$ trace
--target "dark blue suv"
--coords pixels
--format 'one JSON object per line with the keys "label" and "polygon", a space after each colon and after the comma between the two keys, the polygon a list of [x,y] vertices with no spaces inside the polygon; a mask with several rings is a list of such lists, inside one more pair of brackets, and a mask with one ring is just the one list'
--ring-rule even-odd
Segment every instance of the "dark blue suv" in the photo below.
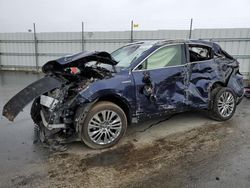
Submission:
{"label": "dark blue suv", "polygon": [[117,143],[125,133],[128,124],[135,123],[148,118],[164,116],[193,109],[206,111],[215,120],[222,121],[230,119],[234,114],[236,107],[244,94],[243,78],[239,71],[239,63],[216,43],[198,40],[165,40],[161,41],[147,41],[133,43],[122,47],[110,54],[106,52],[85,52],[47,62],[42,68],[45,77],[33,83],[14,96],[4,107],[2,114],[12,121],[22,109],[35,98],[31,110],[31,117],[39,129],[42,140],[46,142],[55,135],[63,139],[82,140],[85,144],[94,149],[110,147]]}

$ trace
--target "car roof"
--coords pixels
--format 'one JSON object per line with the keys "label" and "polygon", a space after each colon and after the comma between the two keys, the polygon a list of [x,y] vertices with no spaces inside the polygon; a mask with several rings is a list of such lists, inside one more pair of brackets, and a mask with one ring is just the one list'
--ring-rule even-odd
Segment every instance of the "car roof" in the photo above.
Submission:
{"label": "car roof", "polygon": [[132,43],[125,45],[126,46],[137,44],[141,44],[150,45],[159,47],[170,44],[174,44],[183,43],[195,45],[202,45],[207,46],[213,49],[215,53],[220,53],[221,49],[221,48],[217,43],[210,41],[201,40],[181,39],[177,39],[175,40],[152,40],[140,41]]}
{"label": "car roof", "polygon": [[215,43],[210,41],[200,40],[188,40],[180,39],[177,39],[173,40],[151,40],[139,41],[127,44],[126,46],[137,44],[148,44],[155,45],[159,46],[168,44],[181,43],[191,44],[204,45],[208,46],[213,47]]}

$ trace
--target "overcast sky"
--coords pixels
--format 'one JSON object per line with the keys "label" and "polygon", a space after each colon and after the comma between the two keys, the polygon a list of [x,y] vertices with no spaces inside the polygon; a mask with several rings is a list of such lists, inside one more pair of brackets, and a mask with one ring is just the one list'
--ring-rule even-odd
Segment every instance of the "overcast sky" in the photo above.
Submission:
{"label": "overcast sky", "polygon": [[99,31],[122,30],[129,30],[131,20],[139,24],[138,30],[178,29],[189,29],[190,18],[194,18],[193,25],[194,28],[231,28],[236,27],[241,28],[250,27],[250,0],[0,0],[0,32],[26,32],[32,28],[32,23],[36,22],[37,32],[80,31],[82,21],[84,22],[86,31]]}

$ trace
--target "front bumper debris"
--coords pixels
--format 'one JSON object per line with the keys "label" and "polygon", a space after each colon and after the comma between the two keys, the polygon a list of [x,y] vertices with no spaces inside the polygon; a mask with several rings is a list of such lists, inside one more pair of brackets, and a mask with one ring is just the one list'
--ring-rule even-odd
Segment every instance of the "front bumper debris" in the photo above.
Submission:
{"label": "front bumper debris", "polygon": [[24,107],[28,104],[34,99],[45,93],[54,89],[57,88],[61,87],[62,83],[60,80],[53,77],[44,77],[31,84],[25,88],[9,100],[5,105],[3,109],[2,115],[6,117],[8,120],[13,121],[20,111],[22,111]]}

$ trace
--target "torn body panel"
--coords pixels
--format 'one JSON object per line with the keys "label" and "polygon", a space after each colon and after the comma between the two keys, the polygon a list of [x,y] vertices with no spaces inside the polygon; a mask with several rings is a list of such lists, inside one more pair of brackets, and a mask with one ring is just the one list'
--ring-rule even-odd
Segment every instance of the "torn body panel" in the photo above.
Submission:
{"label": "torn body panel", "polygon": [[236,60],[221,49],[219,45],[210,42],[204,43],[204,47],[201,43],[194,43],[191,41],[187,46],[188,51],[187,52],[189,61],[187,63],[189,67],[189,78],[188,95],[190,107],[195,108],[201,108],[208,109],[210,103],[211,97],[211,93],[214,88],[216,84],[222,87],[228,86],[229,81],[230,77],[234,74],[234,70],[239,68],[239,64]]}
{"label": "torn body panel", "polygon": [[45,77],[31,84],[25,88],[17,94],[7,102],[3,109],[3,116],[5,116],[8,120],[13,121],[20,111],[22,111],[24,107],[28,104],[34,99],[47,92],[53,89],[61,87],[62,83],[59,79],[52,77]]}
{"label": "torn body panel", "polygon": [[228,87],[232,89],[235,93],[237,97],[242,98],[242,97],[244,94],[244,88],[243,79],[243,75],[241,75],[238,71],[234,71],[232,75],[229,79],[228,83]]}
{"label": "torn body panel", "polygon": [[190,80],[188,89],[189,95],[189,101],[191,106],[194,107],[200,107],[204,108],[208,107],[209,102],[210,98],[210,93],[212,89],[213,84],[218,82],[222,84],[223,85],[227,85],[228,79],[230,76],[232,72],[232,68],[227,67],[227,68],[223,70],[224,64],[220,61],[212,59],[207,61],[190,63],[189,69],[190,68],[189,74],[190,78]]}
{"label": "torn body panel", "polygon": [[[3,115],[8,119],[12,121],[24,107],[34,99],[56,88],[61,87],[63,83],[67,85],[64,89],[69,85],[73,87],[78,91],[82,91],[90,82],[93,82],[97,79],[102,79],[107,77],[111,77],[111,72],[105,68],[99,67],[85,66],[85,64],[95,60],[96,64],[101,63],[108,64],[113,66],[117,63],[113,60],[109,53],[105,52],[84,52],[75,55],[69,56],[64,57],[56,60],[50,61],[42,67],[43,72],[47,74],[47,76],[31,84],[27,87],[21,91],[11,99],[9,101],[4,107],[3,111]],[[67,67],[75,67],[80,68],[76,75],[68,71]]]}
{"label": "torn body panel", "polygon": [[[133,76],[135,81],[136,89],[135,87],[137,109],[137,113],[141,115],[141,118],[146,118],[142,116],[154,116],[161,113],[170,113],[174,111],[182,111],[186,106],[186,91],[185,93],[186,85],[185,81],[186,77],[186,66],[179,66],[181,67],[176,67],[163,69],[159,70],[151,70],[145,73],[144,71],[139,71],[133,72]],[[145,75],[151,79],[151,84],[145,83]],[[151,93],[145,93],[145,87],[151,86]]]}

